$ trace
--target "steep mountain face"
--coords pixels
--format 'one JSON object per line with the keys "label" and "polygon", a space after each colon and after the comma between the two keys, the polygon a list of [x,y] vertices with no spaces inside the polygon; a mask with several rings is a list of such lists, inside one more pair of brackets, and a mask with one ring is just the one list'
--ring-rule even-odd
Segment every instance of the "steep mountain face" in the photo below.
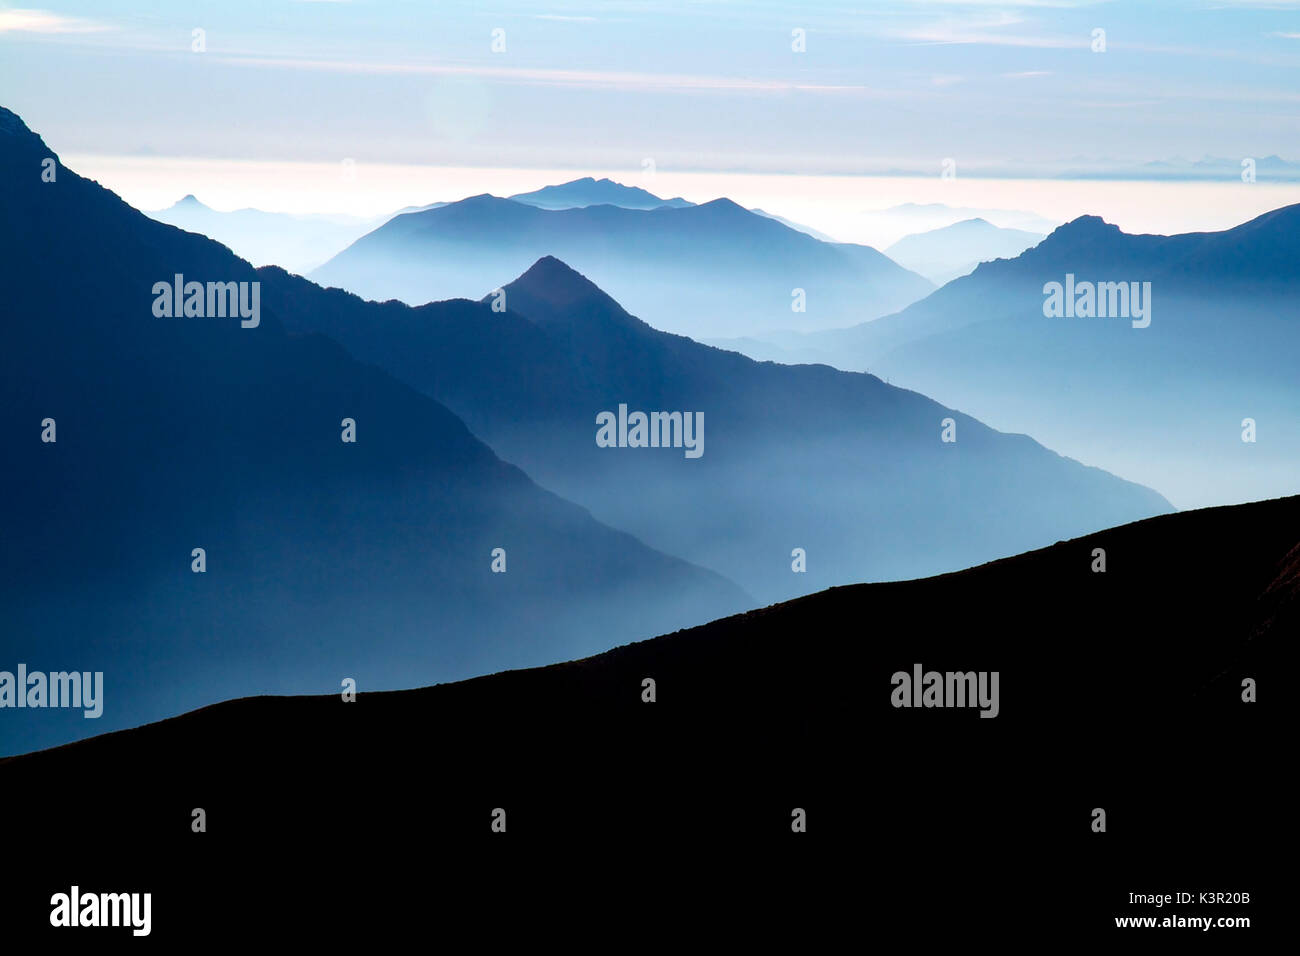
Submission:
{"label": "steep mountain face", "polygon": [[[457,300],[407,308],[398,303],[370,304],[338,290],[324,291],[277,270],[261,270],[265,293],[291,328],[321,332],[339,340],[357,355],[446,403],[488,442],[547,486],[591,509],[595,517],[735,580],[765,602],[837,584],[917,576],[967,565],[1126,520],[1167,511],[1169,506],[1158,494],[1058,456],[1023,435],[1003,435],[917,394],[890,387],[871,375],[841,373],[828,367],[763,364],[654,329],[628,313],[598,287],[551,256],[481,303]],[[670,412],[704,416],[701,455],[689,457],[684,434],[678,447],[620,447],[600,447],[598,420],[603,411],[618,419],[621,405],[631,413]],[[942,441],[946,418],[954,420],[956,442]]]}
{"label": "steep mountain face", "polygon": [[901,265],[922,275],[938,285],[973,271],[979,263],[1001,258],[1013,258],[1045,238],[1044,234],[997,227],[983,219],[975,218],[926,232],[909,235],[885,249],[885,253]]}
{"label": "steep mountain face", "polygon": [[[104,671],[104,716],[88,721],[79,710],[0,710],[0,754],[22,751],[161,717],[232,695],[336,690],[345,676],[368,688],[406,686],[561,659],[734,611],[749,601],[733,584],[649,548],[541,488],[482,444],[447,407],[353,358],[332,340],[287,333],[276,300],[259,286],[258,311],[251,309],[258,272],[215,242],[153,221],[67,168],[14,114],[0,110],[0,285],[5,291],[5,347],[0,352],[0,434],[6,435],[6,466],[0,473],[0,670]],[[252,317],[161,316],[177,274],[185,281],[245,283]],[[505,549],[505,574],[491,571],[495,548]],[[355,442],[343,442],[345,418],[355,423]]]}
{"label": "steep mountain face", "polygon": [[573,265],[655,327],[694,337],[746,334],[759,329],[816,328],[850,324],[894,311],[930,292],[933,285],[867,246],[823,242],[723,198],[697,206],[641,210],[602,205],[549,211],[486,195],[416,214],[400,216],[361,239],[310,275],[314,280],[378,300],[394,298],[413,304],[459,296],[477,296],[549,254]]}
{"label": "steep mountain face", "polygon": [[[1290,848],[1270,830],[1287,801],[1282,656],[1300,622],[1295,601],[1277,601],[1277,582],[1295,574],[1300,498],[1152,518],[941,578],[841,588],[564,664],[398,693],[233,701],[154,725],[0,763],[11,850],[29,862],[15,892],[12,929],[46,919],[52,892],[67,892],[70,868],[84,888],[154,888],[157,935],[164,939],[212,911],[211,892],[245,889],[237,932],[283,925],[286,904],[306,915],[333,898],[389,905],[409,878],[408,854],[436,848],[437,861],[418,890],[443,908],[442,922],[487,916],[506,898],[562,906],[577,891],[601,893],[610,860],[636,855],[614,893],[697,890],[715,907],[719,883],[737,890],[747,913],[756,898],[783,904],[850,897],[894,920],[925,919],[941,895],[945,914],[973,922],[1007,902],[1009,881],[1050,867],[1060,877],[1019,884],[1005,936],[1102,928],[1139,879],[1158,885],[1231,878],[1254,890],[1251,876],[1282,863]],[[925,671],[998,673],[997,717],[983,720],[979,707],[894,707],[894,674]],[[870,858],[889,861],[891,876],[866,904],[843,876]],[[968,866],[940,866],[956,849],[964,859],[1006,877],[973,880]],[[83,784],[115,773],[121,782],[87,802]],[[715,855],[701,873],[680,863],[703,843]],[[399,905],[392,925],[418,924],[425,910]],[[304,936],[338,932],[334,918],[301,924]],[[248,857],[274,846],[278,865],[249,868]],[[1250,769],[1250,787],[1217,765],[1219,758]],[[438,728],[436,753],[419,751],[424,729]],[[1095,806],[1109,815],[1105,835],[1089,830]],[[206,834],[191,831],[194,807],[205,810]],[[1110,558],[1105,574],[1091,571],[1098,547]],[[1258,701],[1241,699],[1246,678],[1258,682]],[[805,812],[806,833],[791,832],[795,808]],[[1261,927],[1266,902],[1247,910]],[[507,829],[491,831],[497,809]]]}
{"label": "steep mountain face", "polygon": [[680,197],[663,199],[639,187],[630,187],[605,178],[598,180],[591,177],[585,177],[562,184],[547,186],[537,190],[510,196],[510,200],[545,209],[565,209],[607,204],[630,209],[650,209],[666,206],[677,208],[695,205]]}
{"label": "steep mountain face", "polygon": [[[1293,492],[1300,467],[1300,389],[1296,388],[1295,369],[1300,366],[1300,325],[1295,302],[1300,294],[1300,205],[1281,208],[1228,231],[1168,236],[1129,235],[1093,216],[1074,220],[1014,260],[987,263],[898,314],[849,329],[835,330],[780,343],[797,349],[801,358],[871,371],[971,411],[998,427],[1026,431],[1061,451],[1157,487],[1181,507],[1247,500]],[[1149,286],[1150,324],[1134,328],[1145,318],[1045,316],[1049,284],[1069,281],[1081,302],[1085,287],[1110,282]],[[1242,441],[1246,418],[1256,422],[1256,442]]]}

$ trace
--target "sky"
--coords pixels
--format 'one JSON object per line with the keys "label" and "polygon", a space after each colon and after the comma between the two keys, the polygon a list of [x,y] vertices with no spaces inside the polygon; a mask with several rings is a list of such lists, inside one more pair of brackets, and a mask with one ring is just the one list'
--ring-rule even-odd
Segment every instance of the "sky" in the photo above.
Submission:
{"label": "sky", "polygon": [[[894,197],[877,185],[854,192],[855,208],[884,208],[891,201],[932,201],[945,159],[963,180],[1069,178],[1070,190],[1047,190],[1033,210],[1052,219],[1102,208],[1107,189],[1081,186],[1080,175],[1142,176],[1141,164],[1223,158],[1208,174],[1203,228],[1239,221],[1298,193],[1259,174],[1257,194],[1214,192],[1239,185],[1240,160],[1274,156],[1300,163],[1300,0],[1089,2],[1065,0],[885,0],[873,3],[604,0],[600,2],[443,2],[420,0],[28,0],[40,8],[0,2],[0,103],[15,110],[67,161],[134,201],[159,207],[193,191],[211,204],[375,215],[397,206],[490,191],[503,194],[589,173],[647,186],[652,172],[663,195],[696,188],[695,200],[749,189],[757,206],[791,195],[797,202],[772,211],[794,218],[811,210],[833,236],[851,225],[817,206],[821,186],[894,174],[926,186]],[[1134,227],[1147,232],[1164,220],[1133,216]]]}

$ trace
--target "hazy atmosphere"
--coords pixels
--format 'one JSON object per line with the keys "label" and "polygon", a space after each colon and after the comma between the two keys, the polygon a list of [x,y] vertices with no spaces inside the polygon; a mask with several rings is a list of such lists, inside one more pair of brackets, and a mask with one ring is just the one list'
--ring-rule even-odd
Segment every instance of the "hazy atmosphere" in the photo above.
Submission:
{"label": "hazy atmosphere", "polygon": [[1300,613],[1300,2],[1015,0],[475,2],[408,0],[0,0],[0,816],[16,867],[0,880],[0,933],[24,953],[154,934],[171,953],[219,940],[334,946],[353,931],[369,950],[419,934],[435,947],[499,949],[498,937],[570,947],[607,916],[615,939],[724,937],[735,951],[775,949],[781,924],[809,956],[907,933],[914,950],[1062,948],[1210,938],[1245,953],[1290,926],[1272,875],[1288,871],[1289,651]]}

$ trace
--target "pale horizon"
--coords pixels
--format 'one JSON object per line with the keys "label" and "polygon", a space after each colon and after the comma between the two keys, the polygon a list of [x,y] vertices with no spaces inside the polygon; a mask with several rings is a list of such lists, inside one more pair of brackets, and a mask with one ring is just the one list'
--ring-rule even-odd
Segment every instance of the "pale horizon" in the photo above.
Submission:
{"label": "pale horizon", "polygon": [[[503,197],[590,176],[643,188],[665,199],[680,197],[698,203],[726,197],[748,208],[759,208],[820,231],[839,241],[861,243],[882,248],[917,230],[912,222],[880,215],[895,206],[910,203],[1028,213],[1059,224],[1084,215],[1096,215],[1130,233],[1170,234],[1227,229],[1274,209],[1300,202],[1300,183],[1023,179],[963,177],[817,176],[790,174],[623,169],[454,167],[404,164],[294,162],[71,154],[63,161],[78,173],[101,183],[140,211],[158,212],[190,194],[217,212],[251,208],[269,212],[371,219],[386,216],[404,207],[454,201],[485,193]],[[1014,226],[1013,222],[990,217],[995,225]]]}

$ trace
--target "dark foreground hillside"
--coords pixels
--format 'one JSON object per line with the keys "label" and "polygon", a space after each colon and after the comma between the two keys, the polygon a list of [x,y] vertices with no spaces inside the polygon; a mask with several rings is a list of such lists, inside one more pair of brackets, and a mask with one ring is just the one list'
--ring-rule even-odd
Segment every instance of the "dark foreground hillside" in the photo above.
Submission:
{"label": "dark foreground hillside", "polygon": [[[9,873],[19,876],[0,906],[7,934],[47,928],[51,894],[69,889],[153,892],[154,938],[319,939],[415,932],[435,946],[468,931],[486,948],[503,933],[541,940],[577,938],[616,912],[627,920],[604,943],[617,951],[693,913],[730,941],[792,928],[812,953],[832,938],[857,947],[906,936],[924,953],[938,940],[1080,939],[1195,941],[1201,929],[1115,929],[1114,916],[1250,916],[1251,929],[1212,929],[1203,935],[1238,950],[1275,933],[1284,808],[1283,770],[1294,756],[1279,727],[1286,685],[1276,661],[1300,619],[1300,497],[1154,518],[960,573],[918,581],[841,588],[568,663],[400,693],[236,700],[155,724],[0,762]],[[891,675],[919,663],[928,669],[1000,672],[1000,714],[991,720],[972,709],[894,709]],[[1130,905],[1129,893],[1249,892],[1250,904],[1161,908]],[[1257,679],[1259,702],[1241,701],[1242,678]],[[193,808],[206,809],[207,833],[190,832]],[[1108,571],[1092,573],[1093,548],[1105,548]],[[793,809],[806,810],[807,833],[791,832]],[[1105,808],[1107,832],[1091,831],[1093,808]],[[491,832],[493,809],[506,810],[506,833]],[[642,702],[643,678],[657,681],[657,701]],[[702,946],[711,933],[673,937]],[[79,929],[79,937],[127,932]]]}

